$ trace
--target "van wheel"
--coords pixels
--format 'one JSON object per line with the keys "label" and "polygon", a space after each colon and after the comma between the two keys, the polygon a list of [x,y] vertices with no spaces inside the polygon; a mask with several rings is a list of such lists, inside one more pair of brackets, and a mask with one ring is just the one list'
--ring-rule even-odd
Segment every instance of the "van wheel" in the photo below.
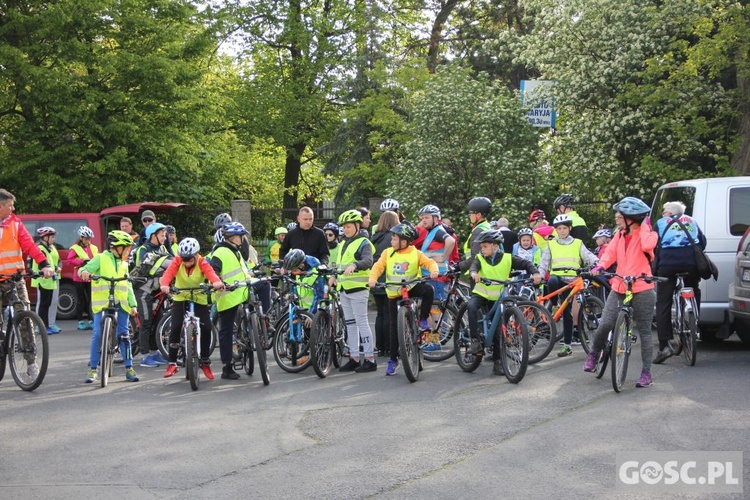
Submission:
{"label": "van wheel", "polygon": [[721,343],[725,339],[717,337],[717,335],[719,332],[719,328],[715,327],[711,327],[699,325],[700,339],[703,342],[713,344]]}
{"label": "van wheel", "polygon": [[69,282],[61,283],[60,288],[57,318],[65,320],[74,319],[76,318],[76,314],[78,302],[78,298],[75,286]]}
{"label": "van wheel", "polygon": [[740,319],[735,319],[734,326],[735,331],[738,336],[745,345],[750,344],[750,320]]}

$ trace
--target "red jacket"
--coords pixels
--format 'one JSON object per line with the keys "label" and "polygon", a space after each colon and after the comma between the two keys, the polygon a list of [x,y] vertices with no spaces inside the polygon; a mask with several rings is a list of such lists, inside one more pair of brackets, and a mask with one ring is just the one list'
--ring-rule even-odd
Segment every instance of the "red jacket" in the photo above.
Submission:
{"label": "red jacket", "polygon": [[[648,276],[652,276],[649,258],[653,260],[654,255],[653,251],[658,241],[658,236],[656,232],[652,231],[650,225],[644,224],[638,228],[632,229],[630,234],[624,236],[622,231],[618,231],[606,249],[597,266],[606,269],[617,263],[617,273],[622,276],[639,276],[644,273]],[[628,288],[621,278],[613,277],[610,282],[612,289],[619,293],[624,294]],[[641,279],[634,283],[633,288],[634,293],[654,288],[653,283],[647,283]]]}

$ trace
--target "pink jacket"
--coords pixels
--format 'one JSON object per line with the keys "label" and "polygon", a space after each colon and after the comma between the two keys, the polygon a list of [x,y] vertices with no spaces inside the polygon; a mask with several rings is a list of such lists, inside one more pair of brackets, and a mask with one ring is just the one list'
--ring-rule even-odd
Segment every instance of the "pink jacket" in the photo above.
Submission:
{"label": "pink jacket", "polygon": [[[68,258],[68,263],[74,266],[73,278],[74,282],[83,282],[84,280],[78,276],[78,268],[82,266],[86,263],[83,259],[79,259],[74,249],[69,251]],[[89,257],[89,261],[92,257],[92,253],[90,245],[89,245],[84,248],[82,247]]]}
{"label": "pink jacket", "polygon": [[[649,261],[646,256],[647,253],[652,261],[654,256],[653,252],[658,240],[658,234],[652,230],[649,224],[643,224],[639,228],[631,229],[631,233],[627,236],[623,236],[622,231],[618,231],[606,249],[597,266],[605,269],[609,268],[612,264],[617,263],[617,273],[622,276],[639,276],[644,273],[648,276],[652,275]],[[627,287],[621,278],[613,277],[610,282],[613,290],[622,294],[626,293]],[[654,284],[639,280],[633,284],[633,293],[655,288]]]}

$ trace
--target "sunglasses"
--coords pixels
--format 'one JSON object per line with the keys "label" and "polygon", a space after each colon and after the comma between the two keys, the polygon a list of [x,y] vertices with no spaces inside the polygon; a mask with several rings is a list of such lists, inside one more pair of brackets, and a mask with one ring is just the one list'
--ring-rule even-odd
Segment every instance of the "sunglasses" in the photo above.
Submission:
{"label": "sunglasses", "polygon": [[326,236],[330,238],[333,237],[337,236],[333,233],[326,233]]}
{"label": "sunglasses", "polygon": [[146,218],[141,220],[143,221],[141,222],[154,222],[154,219],[150,218]]}

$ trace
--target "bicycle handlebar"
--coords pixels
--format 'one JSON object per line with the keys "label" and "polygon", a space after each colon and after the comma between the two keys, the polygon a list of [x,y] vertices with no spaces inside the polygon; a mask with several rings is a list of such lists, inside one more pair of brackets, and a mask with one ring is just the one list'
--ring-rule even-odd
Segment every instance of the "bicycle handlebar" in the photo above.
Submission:
{"label": "bicycle handlebar", "polygon": [[182,292],[198,291],[207,294],[205,295],[210,295],[214,290],[212,285],[206,284],[201,284],[197,287],[185,287],[179,288],[181,287],[170,286],[170,293],[175,294]]}
{"label": "bicycle handlebar", "polygon": [[[12,281],[19,281],[25,278],[44,278],[43,273],[39,272],[32,272],[18,271],[20,272],[9,274],[0,274],[0,278],[8,278]],[[53,274],[53,279],[57,279],[59,275],[56,273]]]}
{"label": "bicycle handlebar", "polygon": [[93,274],[89,276],[91,280],[103,280],[112,283],[124,281],[132,281],[132,279],[128,276],[121,277],[115,278],[105,277],[107,276],[95,275]]}
{"label": "bicycle handlebar", "polygon": [[648,283],[657,282],[664,282],[669,280],[669,278],[660,277],[649,275],[643,273],[637,276],[625,276],[615,273],[600,272],[600,275],[607,277],[617,277],[621,279],[627,283],[634,283],[635,281],[642,280]]}
{"label": "bicycle handlebar", "polygon": [[375,288],[397,287],[401,287],[406,286],[413,284],[424,283],[431,281],[433,281],[429,278],[424,277],[411,280],[403,280],[399,283],[376,283]]}

